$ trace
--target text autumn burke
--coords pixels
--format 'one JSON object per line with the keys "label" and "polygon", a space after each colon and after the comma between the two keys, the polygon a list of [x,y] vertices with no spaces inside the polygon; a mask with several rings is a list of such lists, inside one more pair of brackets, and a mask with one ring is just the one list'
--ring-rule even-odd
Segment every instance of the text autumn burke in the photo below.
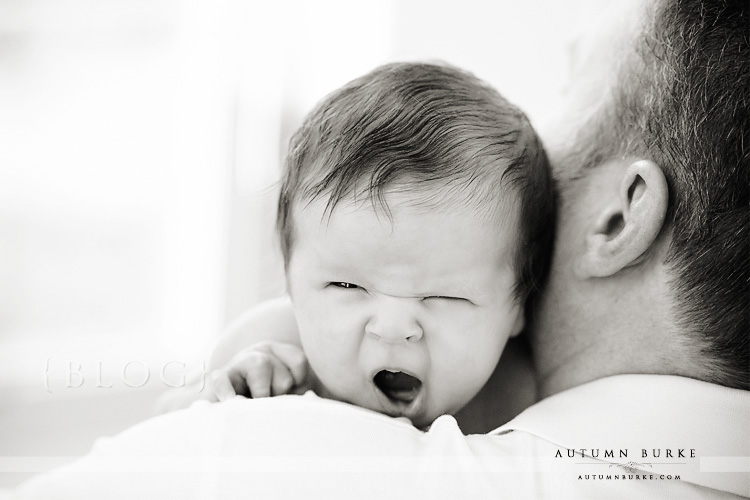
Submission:
{"label": "text autumn burke", "polygon": [[[617,450],[611,449],[568,449],[564,451],[558,449],[554,458],[574,458],[577,456],[583,458],[630,458],[629,455],[630,450],[626,449],[621,449]],[[631,457],[648,458],[696,458],[695,449],[639,449]]]}

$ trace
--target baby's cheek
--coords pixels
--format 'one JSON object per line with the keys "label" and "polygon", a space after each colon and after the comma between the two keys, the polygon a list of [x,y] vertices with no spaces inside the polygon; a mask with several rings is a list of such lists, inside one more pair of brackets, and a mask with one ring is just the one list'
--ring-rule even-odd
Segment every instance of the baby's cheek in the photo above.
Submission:
{"label": "baby's cheek", "polygon": [[347,311],[345,307],[338,307],[334,305],[321,304],[311,308],[298,318],[298,324],[303,345],[309,359],[320,359],[326,362],[341,364],[343,359],[349,357],[356,357],[356,347],[360,333],[358,324],[351,311]]}
{"label": "baby's cheek", "polygon": [[433,363],[439,363],[443,366],[449,367],[449,376],[457,376],[452,383],[466,387],[484,383],[494,369],[505,345],[505,335],[492,318],[487,315],[468,314],[463,317],[444,321],[440,334],[440,338],[432,339],[431,346]]}
{"label": "baby's cheek", "polygon": [[430,340],[446,349],[461,352],[466,355],[483,346],[487,327],[486,322],[480,317],[470,311],[454,310],[431,317],[428,322],[426,335],[430,336]]}

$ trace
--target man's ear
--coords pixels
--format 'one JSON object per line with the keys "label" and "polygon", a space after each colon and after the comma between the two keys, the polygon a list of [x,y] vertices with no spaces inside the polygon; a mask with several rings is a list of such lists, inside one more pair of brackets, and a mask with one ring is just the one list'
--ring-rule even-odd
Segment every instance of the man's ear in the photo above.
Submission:
{"label": "man's ear", "polygon": [[663,227],[667,209],[669,194],[666,179],[660,167],[653,162],[644,160],[629,164],[623,176],[612,177],[610,182],[619,182],[619,197],[611,203],[605,203],[601,208],[599,217],[594,225],[587,231],[584,252],[577,263],[576,272],[579,278],[600,277],[610,276],[638,262],[639,258],[654,244]]}

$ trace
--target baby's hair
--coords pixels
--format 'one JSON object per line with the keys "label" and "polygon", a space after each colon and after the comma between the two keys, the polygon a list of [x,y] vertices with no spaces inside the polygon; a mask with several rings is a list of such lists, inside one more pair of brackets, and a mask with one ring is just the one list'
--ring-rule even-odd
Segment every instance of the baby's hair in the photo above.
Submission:
{"label": "baby's hair", "polygon": [[307,117],[291,139],[278,204],[277,224],[285,266],[289,263],[294,239],[293,204],[327,198],[326,211],[329,215],[339,202],[346,197],[369,199],[389,213],[385,198],[386,190],[394,188],[428,195],[432,203],[463,202],[490,216],[511,208],[515,199],[520,202],[520,235],[516,252],[516,296],[521,300],[531,300],[536,296],[548,273],[555,223],[554,191],[546,155],[526,116],[489,86],[471,74],[451,66],[419,63],[394,63],[379,67],[328,95]]}

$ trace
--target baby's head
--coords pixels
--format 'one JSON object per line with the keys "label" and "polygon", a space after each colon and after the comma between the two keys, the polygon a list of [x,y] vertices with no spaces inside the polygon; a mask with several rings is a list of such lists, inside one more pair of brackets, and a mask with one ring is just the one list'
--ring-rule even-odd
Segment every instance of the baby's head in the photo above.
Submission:
{"label": "baby's head", "polygon": [[525,116],[490,87],[468,73],[446,66],[401,63],[383,66],[330,94],[311,112],[291,140],[279,202],[278,225],[290,292],[302,342],[310,364],[331,397],[395,416],[405,416],[422,427],[441,414],[456,412],[474,397],[491,375],[508,339],[524,327],[524,308],[538,291],[547,273],[554,226],[554,197],[546,157],[538,139]]}

